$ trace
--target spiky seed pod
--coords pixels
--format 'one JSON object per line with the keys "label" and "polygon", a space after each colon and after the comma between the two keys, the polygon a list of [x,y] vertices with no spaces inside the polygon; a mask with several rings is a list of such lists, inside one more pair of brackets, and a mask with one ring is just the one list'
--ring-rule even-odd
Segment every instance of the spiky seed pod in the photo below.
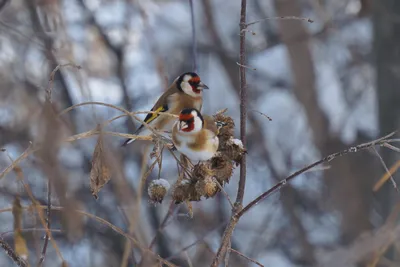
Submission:
{"label": "spiky seed pod", "polygon": [[198,181],[195,186],[196,190],[198,194],[207,198],[215,196],[215,195],[219,190],[219,188],[216,182],[211,176],[207,177],[203,180]]}
{"label": "spiky seed pod", "polygon": [[213,171],[210,165],[208,160],[205,164],[201,162],[193,167],[192,174],[193,178],[197,181],[198,180],[204,180],[206,177],[213,176]]}
{"label": "spiky seed pod", "polygon": [[170,187],[170,185],[167,180],[161,179],[156,179],[158,180],[153,180],[150,184],[148,188],[148,194],[151,201],[155,203],[161,203],[166,195]]}
{"label": "spiky seed pod", "polygon": [[185,201],[199,201],[201,197],[196,191],[195,187],[195,183],[188,182],[184,182],[179,184],[175,186],[172,197],[175,202],[176,205]]}
{"label": "spiky seed pod", "polygon": [[235,161],[237,165],[240,161],[242,156],[245,151],[242,144],[241,144],[240,140],[233,138],[235,125],[233,119],[221,113],[214,115],[215,120],[223,123],[225,126],[221,127],[218,135],[219,141],[219,146],[218,150],[223,154],[227,155],[229,159]]}
{"label": "spiky seed pod", "polygon": [[246,151],[243,146],[242,142],[238,139],[234,139],[232,136],[227,142],[223,144],[223,148],[222,152],[231,160],[232,160],[237,164],[239,164],[241,160],[243,154],[247,152]]}
{"label": "spiky seed pod", "polygon": [[234,130],[235,126],[233,119],[220,113],[215,115],[214,116],[215,121],[218,121],[224,123],[224,126],[220,128],[218,135],[219,141],[220,141],[220,145],[227,142],[234,134]]}
{"label": "spiky seed pod", "polygon": [[223,184],[228,183],[233,173],[234,166],[233,165],[231,160],[225,155],[221,153],[219,153],[219,154],[211,159],[211,168],[213,172],[213,175],[221,185],[225,185]]}

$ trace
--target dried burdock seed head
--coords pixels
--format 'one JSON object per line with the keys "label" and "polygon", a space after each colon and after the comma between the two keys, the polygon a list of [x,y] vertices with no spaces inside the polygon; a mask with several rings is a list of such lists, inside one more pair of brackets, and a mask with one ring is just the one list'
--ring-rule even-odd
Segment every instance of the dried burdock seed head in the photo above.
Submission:
{"label": "dried burdock seed head", "polygon": [[201,195],[196,192],[195,183],[193,183],[189,181],[178,184],[178,185],[175,186],[172,197],[176,204],[183,203],[181,202],[188,201],[199,201],[201,197]]}
{"label": "dried burdock seed head", "polygon": [[196,183],[195,187],[198,194],[207,198],[215,196],[215,195],[219,190],[219,188],[215,180],[211,177],[207,177],[203,180],[201,180]]}
{"label": "dried burdock seed head", "polygon": [[197,181],[198,180],[202,180],[206,178],[207,177],[213,176],[213,171],[211,168],[210,164],[207,162],[205,163],[200,163],[194,166],[192,172],[193,179]]}
{"label": "dried burdock seed head", "polygon": [[220,191],[220,187],[229,182],[230,179],[233,173],[234,166],[234,162],[239,163],[245,150],[239,139],[234,139],[234,136],[235,125],[233,119],[223,114],[227,111],[225,110],[212,115],[219,129],[218,137],[219,139],[219,146],[218,151],[214,157],[209,160],[198,163],[191,168],[190,179],[188,179],[183,182],[178,182],[175,186],[173,194],[173,198],[176,204],[187,201],[200,201],[202,196],[207,197],[205,198],[213,197]]}
{"label": "dried burdock seed head", "polygon": [[239,164],[241,160],[243,154],[247,152],[246,151],[243,146],[242,142],[238,139],[230,138],[226,144],[225,145],[225,154],[232,160],[236,162],[236,164]]}
{"label": "dried burdock seed head", "polygon": [[224,143],[231,138],[234,134],[234,130],[235,126],[234,122],[232,118],[224,115],[225,114],[219,113],[215,115],[214,114],[214,118],[217,123],[217,124],[221,124],[223,125],[219,130],[218,136],[220,143]]}
{"label": "dried burdock seed head", "polygon": [[228,183],[233,173],[234,166],[233,165],[232,161],[225,155],[221,153],[218,153],[217,156],[213,157],[210,161],[212,170],[213,170],[213,175],[221,185],[225,185],[223,184]]}
{"label": "dried burdock seed head", "polygon": [[155,203],[161,203],[166,195],[170,187],[170,186],[169,182],[163,179],[156,179],[158,180],[153,180],[150,184],[148,188],[148,193],[150,200],[151,201]]}
{"label": "dried burdock seed head", "polygon": [[229,159],[235,161],[238,165],[245,150],[239,139],[234,139],[234,129],[235,125],[233,119],[230,117],[226,116],[222,113],[218,113],[214,115],[215,120],[224,126],[220,128],[218,136],[219,140],[219,146],[218,150],[223,154],[227,155]]}

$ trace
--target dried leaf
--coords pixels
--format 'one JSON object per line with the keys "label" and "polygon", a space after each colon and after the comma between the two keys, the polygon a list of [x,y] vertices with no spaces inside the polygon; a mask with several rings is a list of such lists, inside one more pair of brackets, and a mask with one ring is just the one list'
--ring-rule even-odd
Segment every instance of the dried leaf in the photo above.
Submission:
{"label": "dried leaf", "polygon": [[224,113],[229,109],[225,108],[224,109],[217,111],[215,115],[219,115]]}
{"label": "dried leaf", "polygon": [[28,250],[25,239],[22,235],[21,229],[22,223],[22,209],[19,197],[17,196],[14,201],[13,204],[12,208],[12,212],[14,220],[14,241],[15,251],[22,259],[27,260],[28,258]]}
{"label": "dried leaf", "polygon": [[92,162],[92,168],[90,174],[90,186],[92,194],[98,200],[98,193],[106,183],[107,184],[111,177],[111,172],[108,163],[105,150],[104,149],[104,145],[103,136],[100,132],[95,149],[93,153]]}

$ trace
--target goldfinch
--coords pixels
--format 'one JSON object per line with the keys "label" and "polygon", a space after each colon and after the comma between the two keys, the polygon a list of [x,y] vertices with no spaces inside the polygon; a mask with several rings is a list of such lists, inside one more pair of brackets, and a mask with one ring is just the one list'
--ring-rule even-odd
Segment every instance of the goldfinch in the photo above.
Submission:
{"label": "goldfinch", "polygon": [[172,140],[177,150],[193,161],[204,161],[213,157],[217,150],[219,145],[219,140],[217,136],[218,132],[218,128],[217,125],[212,117],[206,115],[202,116],[198,110],[194,108],[187,108],[182,110],[179,116],[179,120],[175,122],[172,131]]}
{"label": "goldfinch", "polygon": [[[163,95],[161,95],[151,110],[158,113],[150,113],[145,117],[144,121],[158,131],[171,131],[172,127],[176,120],[173,116],[160,116],[160,113],[167,112],[173,114],[178,115],[182,109],[189,108],[195,108],[201,111],[202,105],[202,93],[203,89],[209,89],[200,79],[200,78],[195,72],[187,72],[179,76],[178,76]],[[143,124],[133,133],[136,135],[147,135],[152,132]],[[136,140],[134,139],[128,139],[121,145],[125,146]]]}

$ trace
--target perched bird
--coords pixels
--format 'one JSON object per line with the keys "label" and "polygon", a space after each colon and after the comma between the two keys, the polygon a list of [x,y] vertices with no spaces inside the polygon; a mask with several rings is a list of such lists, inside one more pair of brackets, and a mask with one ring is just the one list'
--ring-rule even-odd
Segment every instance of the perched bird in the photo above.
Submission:
{"label": "perched bird", "polygon": [[216,123],[212,117],[206,115],[202,116],[198,110],[194,108],[187,108],[182,110],[179,116],[179,120],[174,125],[172,132],[172,140],[177,150],[193,161],[204,161],[213,157],[217,150],[219,145],[219,140],[217,136],[218,132],[218,128]]}
{"label": "perched bird", "polygon": [[[200,78],[195,72],[187,72],[177,77],[171,85],[163,95],[161,95],[151,110],[158,113],[150,113],[145,117],[144,121],[158,131],[171,131],[176,119],[171,116],[160,116],[160,113],[167,112],[173,114],[178,115],[182,109],[189,108],[195,108],[201,111],[202,105],[202,93],[203,89],[209,89],[200,79]],[[143,124],[133,133],[136,135],[147,135],[152,132]],[[128,139],[121,145],[123,146],[127,145],[136,140],[134,139]]]}

